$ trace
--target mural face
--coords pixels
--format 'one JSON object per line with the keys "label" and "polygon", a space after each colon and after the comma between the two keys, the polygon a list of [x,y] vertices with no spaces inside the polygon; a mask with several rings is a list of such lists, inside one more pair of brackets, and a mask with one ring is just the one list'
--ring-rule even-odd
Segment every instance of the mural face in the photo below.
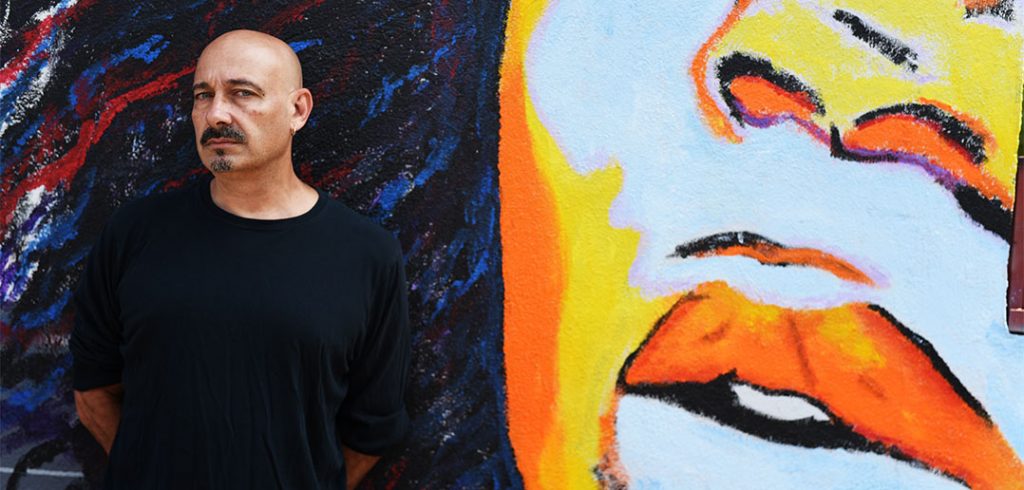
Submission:
{"label": "mural face", "polygon": [[1008,335],[1005,321],[1008,242],[1021,103],[1022,8],[1009,2],[844,1],[594,2],[564,0],[543,5],[513,1],[502,68],[500,155],[509,433],[527,488],[575,488],[623,484],[642,488],[806,488],[923,487],[1022,488],[1024,480],[1024,339]]}

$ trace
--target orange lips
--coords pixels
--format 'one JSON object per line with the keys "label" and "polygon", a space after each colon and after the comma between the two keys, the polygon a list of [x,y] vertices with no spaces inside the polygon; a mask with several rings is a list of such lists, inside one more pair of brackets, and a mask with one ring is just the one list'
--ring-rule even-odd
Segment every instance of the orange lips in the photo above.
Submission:
{"label": "orange lips", "polygon": [[841,423],[886,451],[922,463],[978,489],[1024,489],[1024,465],[978,403],[956,379],[930,345],[879,308],[862,303],[822,310],[797,310],[755,303],[720,282],[700,286],[695,292],[680,300],[658,325],[624,369],[623,380],[626,386],[670,386],[680,383],[706,383],[731,373],[737,380],[771,390],[797,392],[818,401]]}

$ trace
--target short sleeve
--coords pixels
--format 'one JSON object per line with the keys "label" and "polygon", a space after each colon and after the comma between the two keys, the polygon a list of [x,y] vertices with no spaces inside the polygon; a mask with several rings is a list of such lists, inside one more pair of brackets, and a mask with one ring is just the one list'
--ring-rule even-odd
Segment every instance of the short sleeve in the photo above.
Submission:
{"label": "short sleeve", "polygon": [[73,389],[83,391],[121,382],[123,361],[120,351],[121,331],[116,293],[119,259],[118,242],[112,221],[106,227],[90,252],[73,297],[75,311],[74,322],[69,344],[73,360]]}
{"label": "short sleeve", "polygon": [[384,279],[373,296],[375,300],[365,341],[350,371],[349,390],[339,412],[339,436],[345,446],[365,454],[380,455],[403,439],[409,425],[409,421],[404,402],[410,353],[410,338],[405,273],[400,249],[396,243],[397,257],[393,258],[382,275]]}

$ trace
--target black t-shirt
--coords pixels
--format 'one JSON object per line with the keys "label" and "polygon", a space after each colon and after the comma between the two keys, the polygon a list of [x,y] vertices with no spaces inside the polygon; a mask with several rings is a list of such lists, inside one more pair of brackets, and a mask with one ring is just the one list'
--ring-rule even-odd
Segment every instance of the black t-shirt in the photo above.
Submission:
{"label": "black t-shirt", "polygon": [[106,488],[287,488],[291,489],[344,488],[342,445],[363,453],[380,454],[402,439],[409,423],[403,402],[410,348],[405,281],[401,248],[390,233],[321,192],[313,209],[297,217],[275,220],[246,219],[226,212],[212,203],[207,176],[196,186],[134,201],[116,211],[91,252],[74,298],[77,314],[70,345],[74,361],[73,388],[85,390],[123,382],[124,394],[120,424],[110,456]]}

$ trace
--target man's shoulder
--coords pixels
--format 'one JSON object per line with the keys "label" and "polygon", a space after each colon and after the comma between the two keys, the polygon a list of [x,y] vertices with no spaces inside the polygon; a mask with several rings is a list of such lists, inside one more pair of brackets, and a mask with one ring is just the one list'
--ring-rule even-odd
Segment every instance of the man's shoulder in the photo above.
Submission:
{"label": "man's shoulder", "polygon": [[379,223],[355,210],[338,199],[328,197],[327,209],[332,223],[336,224],[341,239],[357,245],[359,250],[369,257],[386,263],[401,258],[402,252],[399,242],[394,232],[389,230]]}
{"label": "man's shoulder", "polygon": [[145,223],[150,223],[161,220],[165,216],[172,216],[183,211],[192,194],[191,186],[163,192],[156,192],[135,197],[127,201],[118,207],[110,217],[109,226],[117,228],[130,228]]}

